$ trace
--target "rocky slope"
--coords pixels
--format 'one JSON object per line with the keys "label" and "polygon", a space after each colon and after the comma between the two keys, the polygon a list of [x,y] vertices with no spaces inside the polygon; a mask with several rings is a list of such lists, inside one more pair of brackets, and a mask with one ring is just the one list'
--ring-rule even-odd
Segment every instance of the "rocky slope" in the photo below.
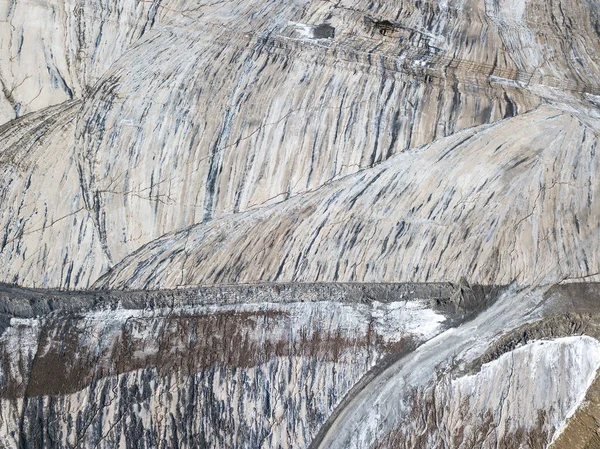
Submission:
{"label": "rocky slope", "polygon": [[451,285],[339,286],[324,285],[239,287],[139,293],[66,294],[5,288],[0,303],[8,321],[0,339],[2,366],[0,373],[0,447],[231,447],[306,447],[343,396],[378,363],[387,363],[464,319],[466,311],[455,310]]}
{"label": "rocky slope", "polygon": [[[597,435],[595,425],[581,428],[579,414],[593,420],[598,402],[583,400],[597,387],[596,372],[600,364],[600,320],[597,311],[600,289],[598,284],[574,284],[559,288],[518,291],[514,288],[494,289],[445,284],[267,284],[260,286],[213,287],[173,291],[70,293],[3,287],[0,302],[4,325],[0,341],[3,357],[0,372],[0,447],[159,447],[170,448],[223,447],[349,447],[542,448],[578,427],[575,434],[580,441],[593,443]],[[463,299],[474,299],[467,308]]]}
{"label": "rocky slope", "polygon": [[[233,2],[189,4],[181,2],[60,5],[44,4],[35,8],[41,14],[56,14],[62,25],[56,29],[45,27],[43,21],[24,22],[24,5],[10,3],[5,9],[5,69],[28,79],[20,88],[16,76],[2,74],[7,104],[25,104],[32,83],[42,86],[44,94],[35,115],[10,122],[0,130],[3,153],[16,154],[3,162],[2,207],[2,279],[30,286],[84,288],[127,255],[164,234],[230,214],[293,198],[355,172],[372,167],[394,155],[474,126],[490,124],[549,103],[564,111],[579,111],[586,125],[595,128],[597,9],[595,3],[566,2],[555,5],[532,1],[516,9],[511,2],[338,3],[318,2]],[[51,63],[45,71],[30,60],[51,52],[63,82],[55,82]],[[56,109],[43,107],[71,99],[69,112],[52,118]],[[64,260],[65,271],[49,260]],[[55,173],[61,174],[60,190],[56,186]],[[391,216],[397,222],[405,217]]]}
{"label": "rocky slope", "polygon": [[[490,125],[465,130],[426,146],[394,156],[384,163],[280,204],[198,225],[158,239],[127,258],[97,284],[102,287],[123,288],[173,288],[179,285],[241,281],[326,281],[389,282],[458,280],[462,275],[474,283],[505,284],[515,280],[524,285],[590,276],[600,272],[600,260],[596,249],[600,243],[600,184],[594,179],[600,168],[596,150],[598,142],[595,132],[571,114],[544,106],[529,113]],[[513,129],[527,129],[527,133],[514,133]]]}
{"label": "rocky slope", "polygon": [[0,0],[0,448],[292,448],[595,449],[600,447],[600,314],[600,226],[600,162],[597,152],[600,121],[600,5],[594,0],[336,0],[150,0]]}

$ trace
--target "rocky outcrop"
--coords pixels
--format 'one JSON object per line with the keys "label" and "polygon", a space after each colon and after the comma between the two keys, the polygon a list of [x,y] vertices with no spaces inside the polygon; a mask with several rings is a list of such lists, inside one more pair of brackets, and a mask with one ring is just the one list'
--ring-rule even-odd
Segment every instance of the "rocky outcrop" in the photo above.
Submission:
{"label": "rocky outcrop", "polygon": [[10,321],[0,338],[1,367],[0,372],[0,446],[5,447],[181,447],[305,447],[345,394],[378,363],[388,363],[461,320],[461,315],[435,305],[448,303],[451,286],[345,286],[341,285],[265,286],[162,292],[65,294],[60,292],[34,291],[4,287],[0,304]]}
{"label": "rocky outcrop", "polygon": [[600,8],[594,0],[287,0],[118,0],[4,0],[0,2],[0,448],[274,448],[598,449],[600,438],[600,316],[598,312],[600,269],[600,164],[597,151],[600,128]]}
{"label": "rocky outcrop", "polygon": [[595,339],[586,336],[561,338],[551,341],[537,341],[518,348],[483,366],[480,372],[455,379],[443,378],[425,390],[413,393],[414,401],[410,424],[396,427],[390,433],[376,442],[374,447],[405,448],[447,447],[458,448],[522,448],[541,449],[547,447],[562,430],[562,425],[582,403],[600,365],[600,343]]}
{"label": "rocky outcrop", "polygon": [[[589,422],[597,409],[597,379],[600,318],[596,310],[593,314],[583,312],[587,301],[578,297],[582,289],[597,299],[599,293],[598,284],[574,285],[548,289],[509,289],[490,307],[462,326],[440,334],[389,366],[345,403],[313,441],[310,448],[428,448],[432,447],[469,449],[494,447],[519,448],[546,448],[553,442],[561,444],[563,432],[568,436],[581,429],[579,417],[584,417]],[[589,425],[579,436],[580,441],[594,441],[595,428]],[[563,313],[559,299],[570,298],[570,314],[583,313],[578,318]]]}
{"label": "rocky outcrop", "polygon": [[[592,278],[600,269],[596,242],[600,242],[598,198],[600,194],[593,175],[599,168],[596,133],[573,114],[542,106],[532,112],[487,126],[466,130],[421,148],[404,152],[371,169],[364,170],[306,195],[301,195],[280,204],[198,225],[158,239],[127,258],[95,285],[110,288],[171,288],[181,285],[243,281],[354,281],[358,282],[455,281],[464,276],[470,283],[505,284],[515,280],[523,285],[560,281],[566,278]],[[526,134],[514,133],[514,129],[527,129]]]}
{"label": "rocky outcrop", "polygon": [[[556,128],[595,129],[597,8],[588,2],[551,7],[533,1],[518,9],[509,2],[334,3],[328,2],[240,2],[187,4],[184,0],[133,4],[40,5],[34,10],[42,16],[54,14],[63,26],[50,30],[40,21],[24,22],[23,7],[17,1],[6,9],[3,81],[6,120],[32,110],[39,113],[10,123],[0,136],[0,149],[12,148],[11,135],[17,131],[31,142],[31,158],[22,158],[18,168],[3,170],[2,189],[8,205],[0,226],[10,233],[1,250],[3,280],[36,287],[86,288],[104,271],[139,248],[170,232],[275,203],[295,205],[291,200],[340,179],[366,169],[365,175],[378,172],[376,166],[394,155],[436,141],[450,149],[474,127],[494,123],[550,103],[564,113],[552,125],[554,151],[569,152]],[[466,268],[457,278],[419,268],[417,273],[372,273],[371,280],[455,280],[464,275],[472,282],[492,282],[489,275]],[[61,131],[43,130],[55,108],[43,108],[66,100],[73,115],[64,114]],[[334,276],[322,272],[315,279],[368,280],[372,263]],[[506,282],[516,277],[526,256],[497,267],[501,272],[493,282]],[[514,151],[522,145],[512,131],[532,126],[545,133],[542,123],[521,122],[521,117],[500,129],[515,138]],[[529,215],[540,186],[521,186],[532,190],[519,218]],[[584,264],[594,265],[578,254],[575,268],[566,270],[568,275],[587,275]],[[278,276],[270,269],[259,275],[240,273],[240,280],[261,281]],[[428,202],[444,204],[453,193],[439,187]],[[37,199],[14,211],[6,211],[29,191]],[[479,147],[506,144],[502,137],[496,142],[474,140],[466,158]],[[527,250],[508,244],[503,261]],[[406,222],[406,210],[396,210],[389,218],[397,223]],[[211,276],[185,278],[183,283],[212,282]],[[61,173],[60,191],[51,185],[50,173]],[[318,271],[319,260],[306,260],[306,271]],[[43,90],[35,103],[29,97],[36,84]],[[45,61],[47,69],[30,62],[38,57]],[[440,243],[449,237],[430,230]],[[543,180],[545,188],[564,178]],[[428,169],[414,167],[411,177]],[[414,163],[408,155],[400,164]],[[282,272],[281,280],[295,278]],[[474,265],[471,259],[456,262]]]}
{"label": "rocky outcrop", "polygon": [[[0,371],[0,444],[4,447],[167,447],[171,448],[218,447],[349,447],[544,448],[553,440],[558,445],[580,416],[593,417],[595,376],[600,362],[600,314],[564,315],[555,299],[573,297],[572,313],[583,312],[586,301],[578,298],[579,285],[542,290],[488,289],[488,295],[478,296],[481,286],[468,286],[476,300],[470,310],[455,311],[453,300],[465,285],[269,284],[252,286],[228,286],[157,292],[63,292],[2,287],[0,304],[5,323],[0,340],[2,359]],[[593,439],[595,429],[579,436]],[[599,292],[586,286],[588,297]]]}

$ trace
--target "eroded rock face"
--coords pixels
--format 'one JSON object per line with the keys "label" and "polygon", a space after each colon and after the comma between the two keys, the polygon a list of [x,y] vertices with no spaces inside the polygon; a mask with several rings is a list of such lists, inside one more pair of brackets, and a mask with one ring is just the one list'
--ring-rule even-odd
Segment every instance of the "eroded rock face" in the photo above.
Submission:
{"label": "eroded rock face", "polygon": [[265,0],[41,1],[0,0],[0,448],[290,448],[597,449],[600,445],[600,357],[599,278],[600,220],[598,138],[600,131],[600,6],[592,0],[372,0]]}
{"label": "eroded rock face", "polygon": [[[585,336],[576,336],[547,341],[539,340],[518,348],[481,367],[481,371],[475,374],[454,378],[439,378],[435,385],[414,394],[415,407],[409,427],[398,427],[377,442],[374,447],[408,448],[425,447],[482,448],[540,448],[547,447],[562,430],[562,425],[582,403],[586,393],[595,378],[600,362],[600,343],[596,339]],[[419,414],[418,410],[425,410],[424,414]]]}
{"label": "eroded rock face", "polygon": [[[426,287],[316,286],[209,289],[194,291],[128,294],[97,293],[82,297],[49,292],[5,291],[2,299],[3,311],[13,317],[0,338],[0,351],[3,355],[0,373],[1,446],[6,447],[115,447],[122,443],[127,447],[306,447],[345,394],[378,363],[401,356],[462,318],[460,314],[440,306],[450,301],[451,286]],[[54,303],[59,310],[34,318],[17,318],[13,315],[33,316]]]}
{"label": "eroded rock face", "polygon": [[[277,205],[195,226],[157,240],[126,259],[96,285],[111,288],[172,288],[178,285],[243,281],[328,281],[389,282],[458,280],[464,275],[469,281],[487,284],[505,284],[515,280],[524,285],[586,276],[600,271],[595,242],[599,241],[600,231],[596,224],[600,218],[599,184],[594,181],[600,162],[596,152],[597,138],[593,131],[571,114],[544,107],[532,112],[488,126],[469,129],[421,148],[404,152],[375,167]],[[527,134],[514,133],[514,129],[527,129]],[[237,247],[245,249],[233,257]]]}
{"label": "eroded rock face", "polygon": [[104,73],[153,23],[158,2],[112,1],[70,1],[16,2],[3,0],[0,6],[0,58],[2,65],[0,72],[0,125],[29,113],[81,97],[87,94]]}
{"label": "eroded rock face", "polygon": [[[3,287],[0,383],[0,443],[5,447],[221,447],[298,447],[417,448],[546,447],[579,422],[578,416],[593,416],[593,394],[600,357],[600,314],[564,315],[554,301],[577,292],[578,286],[547,291],[470,288],[486,308],[459,309],[452,301],[466,285],[277,284],[248,287],[222,287],[156,292],[96,292],[68,293]],[[572,313],[586,304],[573,295]],[[595,429],[585,428],[584,441],[595,435]]]}
{"label": "eroded rock face", "polygon": [[[554,151],[568,153],[567,160],[579,157],[568,148],[579,145],[588,126],[584,147],[591,151],[596,130],[596,5],[586,2],[549,7],[543,2],[528,2],[517,7],[509,2],[403,2],[399,3],[260,2],[99,4],[37,5],[36,14],[56,16],[59,28],[46,27],[42,21],[24,22],[24,8],[18,2],[7,5],[2,78],[7,108],[39,113],[8,123],[0,133],[2,152],[19,152],[17,167],[6,159],[2,182],[5,238],[0,254],[3,280],[36,287],[85,288],[128,255],[165,234],[225,216],[288,201],[364,169],[372,177],[381,161],[433,141],[450,151],[459,133],[533,110],[542,103],[549,103],[564,115],[552,123],[510,122],[491,141],[474,139],[467,154],[456,153],[465,158],[488,157],[480,148],[502,148],[510,136],[515,153],[538,131]],[[272,254],[262,254],[268,267],[251,273],[233,266],[207,273],[184,274],[183,283],[208,283],[220,279],[258,281],[270,279],[402,281],[458,280],[443,268],[405,261],[368,262],[334,271],[310,254],[309,244],[293,240],[297,252],[307,253],[298,272],[295,261],[279,273],[277,259],[289,253],[274,245]],[[529,242],[503,242],[488,246],[497,260],[476,265],[471,255],[456,260],[470,282],[509,282],[530,262]],[[522,185],[507,172],[505,182],[530,192],[522,205],[520,219],[537,209],[534,192],[564,178],[538,180],[539,186]],[[486,235],[474,235],[468,217],[452,217],[466,236],[458,240],[430,229],[438,243],[447,240],[457,254],[466,239],[486,239]],[[432,205],[461,201],[457,191],[435,185],[420,185]],[[579,253],[564,271],[566,276],[588,275],[595,269],[590,255]],[[374,211],[395,223],[406,222],[421,203],[407,209]],[[358,236],[355,247],[383,245],[387,235]],[[567,226],[557,238],[568,253],[579,251],[566,235],[576,231]],[[55,118],[56,128],[46,128],[56,109],[42,109],[65,100],[68,111]],[[427,168],[393,167],[396,177],[430,172]],[[293,223],[318,213],[306,208],[288,217]],[[35,103],[27,99],[36,84],[43,90]],[[476,179],[466,177],[465,194],[478,187]],[[407,271],[385,266],[411,263]],[[451,172],[456,169],[442,161],[439,169]],[[401,252],[419,254],[419,249],[399,247]],[[49,72],[33,62],[44,59]],[[119,284],[126,284],[130,274],[122,274]],[[535,227],[532,215],[522,223]],[[532,273],[521,273],[522,280],[529,281]]]}
{"label": "eroded rock face", "polygon": [[19,283],[26,279],[31,279],[26,284],[37,286],[57,284],[67,288],[87,284],[109,267],[107,250],[99,237],[94,214],[87,206],[79,184],[78,164],[74,154],[54,153],[51,149],[56,145],[74,145],[74,130],[80,102],[74,101],[49,108],[41,112],[33,113],[3,126],[0,130],[2,145],[0,160],[2,167],[0,174],[0,221],[2,225],[0,240],[0,275],[4,281]]}

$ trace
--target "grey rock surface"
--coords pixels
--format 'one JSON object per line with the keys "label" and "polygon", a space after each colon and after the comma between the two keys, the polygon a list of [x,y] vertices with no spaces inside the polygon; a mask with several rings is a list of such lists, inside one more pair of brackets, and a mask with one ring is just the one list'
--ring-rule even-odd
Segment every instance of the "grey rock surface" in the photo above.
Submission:
{"label": "grey rock surface", "polygon": [[[0,337],[0,350],[3,355],[0,373],[0,443],[5,447],[166,447],[306,447],[340,401],[364,375],[374,372],[448,328],[465,320],[469,311],[452,308],[453,285],[316,285],[286,285],[239,286],[158,292],[103,292],[69,293],[3,287],[0,305],[8,323]],[[482,301],[492,303],[497,295],[497,289],[490,289]]]}
{"label": "grey rock surface", "polygon": [[600,187],[600,4],[594,0],[76,0],[0,0],[0,448],[117,448],[600,449]]}

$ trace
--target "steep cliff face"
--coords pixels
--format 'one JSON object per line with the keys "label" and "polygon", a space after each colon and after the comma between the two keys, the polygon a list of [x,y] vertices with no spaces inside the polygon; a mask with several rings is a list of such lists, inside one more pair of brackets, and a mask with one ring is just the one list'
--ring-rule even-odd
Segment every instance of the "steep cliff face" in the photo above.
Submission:
{"label": "steep cliff face", "polygon": [[[596,129],[593,109],[597,91],[597,7],[592,3],[562,3],[549,7],[543,2],[529,2],[516,9],[510,2],[335,3],[316,2],[233,2],[190,4],[182,2],[84,4],[35,7],[45,14],[56,14],[62,24],[57,30],[38,21],[24,22],[18,1],[6,8],[6,69],[28,79],[20,88],[16,75],[3,75],[7,104],[25,104],[33,83],[43,86],[39,105],[23,109],[34,110],[71,98],[80,103],[70,103],[76,111],[56,140],[39,141],[54,134],[39,130],[54,109],[9,124],[4,133],[22,132],[40,152],[35,159],[36,175],[28,182],[34,159],[26,160],[1,181],[7,198],[19,198],[28,189],[40,197],[31,207],[5,214],[1,227],[12,230],[8,239],[16,245],[2,248],[3,280],[34,286],[81,288],[89,286],[100,273],[159,236],[199,223],[294,198],[363,169],[370,169],[392,156],[474,126],[483,125],[532,110],[545,101],[564,111],[579,111],[586,125]],[[72,160],[78,176],[64,181],[61,199],[74,205],[38,226],[30,216],[44,214],[41,204],[57,204],[55,189],[48,188],[54,160]],[[55,274],[51,260],[65,260],[79,276]],[[57,63],[46,70],[30,61],[51,50]],[[51,258],[22,258],[22,252],[39,254],[52,251]],[[421,273],[415,277],[398,276],[401,280],[442,278]],[[61,219],[81,208],[77,222]],[[504,269],[501,278],[505,280],[519,270]],[[60,73],[65,82],[52,82],[54,70]],[[243,279],[273,278],[274,272]],[[10,138],[2,136],[2,147],[11,148]],[[473,279],[487,280],[485,273],[473,273]],[[544,20],[533,19],[543,12]]]}
{"label": "steep cliff face", "polygon": [[158,2],[112,1],[51,1],[36,2],[3,0],[0,4],[0,59],[2,63],[0,70],[0,124],[35,111],[84,96],[126,49],[143,35],[144,31],[152,25]]}
{"label": "steep cliff face", "polygon": [[600,445],[600,285],[600,196],[598,144],[600,125],[600,5],[594,0],[284,0],[77,0],[0,0],[0,448],[184,448],[597,449]]}
{"label": "steep cliff face", "polygon": [[[476,80],[462,80],[460,68],[444,68],[454,60],[471,57],[475,58],[475,75],[487,75],[503,46],[495,33],[471,50],[463,39],[451,39],[455,26],[480,29],[484,19],[467,21],[466,14],[453,14],[436,8],[410,9],[403,14],[399,35],[383,36],[370,15],[387,17],[386,7],[362,11],[325,2],[273,4],[231,5],[210,11],[186,12],[185,18],[174,16],[112,68],[84,107],[80,131],[85,137],[78,147],[84,162],[85,188],[98,193],[97,206],[106,216],[105,227],[124,229],[107,237],[116,262],[135,247],[170,231],[226,214],[281,201],[358,170],[379,163],[393,154],[471,126],[491,122],[538,105],[539,97],[513,87],[495,86]],[[314,36],[314,30],[326,23],[330,32],[324,37]],[[436,70],[450,71],[453,82],[434,74]],[[129,77],[131,64],[139,68],[141,76]]]}
{"label": "steep cliff face", "polygon": [[[558,292],[541,290],[490,289],[444,284],[337,284],[276,284],[250,287],[219,287],[173,291],[69,293],[3,288],[0,300],[2,319],[0,385],[0,446],[5,447],[123,447],[194,448],[198,447],[249,448],[323,447],[392,448],[543,448],[578,424],[577,416],[595,416],[583,402],[593,389],[600,360],[600,318],[599,314],[564,315],[560,298],[569,297],[571,313],[584,312],[590,298],[598,298],[597,283],[584,301],[577,293],[578,284]],[[476,299],[468,309],[458,307],[467,288]],[[594,438],[596,428],[586,428],[579,439]]]}
{"label": "steep cliff face", "polygon": [[[600,164],[596,150],[598,142],[595,132],[573,114],[542,106],[532,112],[491,125],[469,129],[421,148],[404,152],[375,167],[277,205],[195,226],[157,240],[126,259],[96,285],[111,288],[172,288],[178,285],[240,281],[330,281],[386,282],[455,280],[463,276],[474,282],[490,284],[505,284],[514,280],[526,285],[588,276],[600,272],[600,262],[596,249],[600,243],[600,231],[596,224],[600,218],[599,184],[594,180]],[[526,129],[527,133],[514,133],[514,129]]]}
{"label": "steep cliff face", "polygon": [[[214,289],[176,292],[127,294],[91,294],[84,298],[49,292],[5,291],[2,300],[3,312],[12,318],[0,338],[2,361],[0,373],[0,446],[5,447],[214,447],[237,448],[280,447],[306,447],[345,394],[378,363],[397,358],[460,320],[463,314],[437,305],[450,302],[451,286],[374,286],[302,286]],[[50,303],[59,309],[36,318],[15,318],[42,312]]]}

